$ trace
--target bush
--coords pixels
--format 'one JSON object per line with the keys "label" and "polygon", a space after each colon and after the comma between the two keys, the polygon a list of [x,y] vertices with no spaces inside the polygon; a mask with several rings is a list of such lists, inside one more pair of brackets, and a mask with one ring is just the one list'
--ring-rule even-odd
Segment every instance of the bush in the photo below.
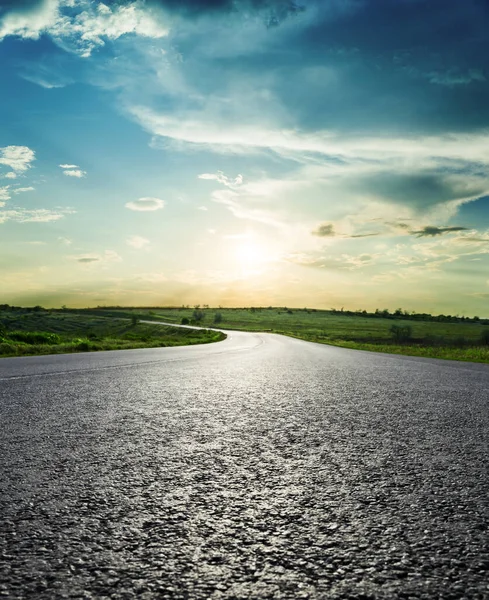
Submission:
{"label": "bush", "polygon": [[461,348],[466,346],[469,344],[468,343],[467,339],[463,336],[457,336],[457,337],[453,339],[452,344],[455,347]]}
{"label": "bush", "polygon": [[481,344],[485,345],[489,345],[489,329],[486,329],[481,332],[480,340]]}
{"label": "bush", "polygon": [[392,325],[389,330],[391,334],[393,339],[397,342],[405,342],[411,339],[412,335],[412,329],[410,325],[402,326],[396,325]]}
{"label": "bush", "polygon": [[203,311],[199,310],[197,308],[193,311],[192,318],[193,320],[197,322],[199,322],[203,320],[205,316],[205,314]]}
{"label": "bush", "polygon": [[222,314],[220,312],[216,312],[214,316],[214,323],[216,323],[217,324],[222,322]]}
{"label": "bush", "polygon": [[59,335],[53,333],[43,332],[37,332],[19,331],[15,331],[8,334],[8,338],[11,340],[20,342],[28,344],[45,344],[52,345],[59,344],[61,340]]}
{"label": "bush", "polygon": [[183,317],[181,320],[181,324],[184,325],[188,325],[190,324],[190,320],[186,317]]}
{"label": "bush", "polygon": [[16,349],[14,345],[9,343],[5,341],[0,340],[0,355],[7,354],[12,354],[16,353]]}

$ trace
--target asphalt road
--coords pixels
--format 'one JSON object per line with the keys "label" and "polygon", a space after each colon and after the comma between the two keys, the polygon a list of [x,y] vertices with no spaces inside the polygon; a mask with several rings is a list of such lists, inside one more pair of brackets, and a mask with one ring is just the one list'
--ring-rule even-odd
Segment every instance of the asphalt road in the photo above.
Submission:
{"label": "asphalt road", "polygon": [[317,599],[322,598],[489,598],[489,577],[488,366],[373,354],[312,344],[275,335],[234,333],[225,341],[213,345],[0,360],[0,597],[21,598]]}

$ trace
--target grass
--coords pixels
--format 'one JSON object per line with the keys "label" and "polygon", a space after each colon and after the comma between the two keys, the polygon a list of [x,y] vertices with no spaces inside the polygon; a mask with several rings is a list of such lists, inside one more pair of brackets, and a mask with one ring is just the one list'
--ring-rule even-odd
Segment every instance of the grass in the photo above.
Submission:
{"label": "grass", "polygon": [[224,339],[225,335],[220,332],[169,327],[154,324],[138,323],[133,324],[130,319],[124,318],[120,315],[114,317],[66,311],[50,311],[26,309],[0,310],[0,357],[80,352],[189,345],[214,342]]}
{"label": "grass", "polygon": [[[22,355],[184,345],[219,341],[225,336],[218,332],[177,328],[134,322],[141,319],[180,324],[183,318],[198,326],[251,331],[265,331],[278,333],[310,341],[356,349],[437,358],[489,363],[489,322],[482,320],[475,321],[451,317],[449,322],[441,322],[428,316],[407,318],[366,315],[323,310],[275,308],[247,308],[225,309],[180,307],[176,308],[106,308],[77,310],[5,309],[0,310],[0,356],[17,356]],[[393,325],[399,328],[410,327],[410,337],[403,343],[396,342],[391,331]],[[216,314],[220,315],[220,322],[215,323]],[[6,332],[1,334],[2,326]]]}
{"label": "grass", "polygon": [[[489,323],[482,321],[464,320],[453,317],[451,322],[440,322],[433,319],[418,320],[411,318],[387,318],[342,313],[338,311],[274,308],[247,309],[243,308],[228,309],[199,308],[198,312],[204,315],[196,324],[206,327],[217,327],[221,329],[235,329],[249,331],[265,331],[278,333],[310,341],[357,349],[445,359],[479,362],[489,362],[489,345],[482,339],[484,332],[489,332]],[[122,310],[124,315],[136,314],[140,318],[164,321],[177,324],[184,318],[188,319],[193,323],[194,308],[164,308]],[[411,328],[411,337],[404,343],[396,342],[390,330],[393,325]],[[97,314],[123,314],[115,309],[97,309],[90,312]],[[220,313],[222,321],[214,325],[215,313]]]}

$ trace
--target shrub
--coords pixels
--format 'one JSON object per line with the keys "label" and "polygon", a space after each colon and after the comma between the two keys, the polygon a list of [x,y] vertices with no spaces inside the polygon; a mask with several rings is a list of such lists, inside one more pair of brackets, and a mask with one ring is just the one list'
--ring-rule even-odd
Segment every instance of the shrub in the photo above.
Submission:
{"label": "shrub", "polygon": [[214,323],[216,323],[217,324],[222,322],[222,314],[220,312],[216,312],[214,316]]}
{"label": "shrub", "polygon": [[192,318],[193,320],[199,322],[203,320],[205,316],[205,313],[197,308],[195,308],[194,312],[193,310]]}
{"label": "shrub", "polygon": [[486,329],[482,331],[480,337],[480,342],[484,345],[489,345],[489,329]]}
{"label": "shrub", "polygon": [[7,354],[12,354],[16,353],[16,350],[14,345],[9,343],[5,341],[0,340],[0,355]]}
{"label": "shrub", "polygon": [[59,344],[61,340],[59,335],[53,333],[43,332],[39,332],[19,331],[15,331],[8,334],[8,338],[11,340],[20,342],[28,344],[48,344],[50,345]]}
{"label": "shrub", "polygon": [[190,324],[190,320],[186,317],[183,317],[181,320],[181,324],[184,325],[188,325]]}
{"label": "shrub", "polygon": [[412,330],[411,326],[407,325],[406,326],[392,325],[389,330],[391,334],[393,339],[397,342],[405,342],[411,339],[412,335]]}
{"label": "shrub", "polygon": [[457,336],[457,337],[453,339],[452,344],[454,347],[458,347],[460,348],[465,347],[468,343],[467,339],[463,336]]}

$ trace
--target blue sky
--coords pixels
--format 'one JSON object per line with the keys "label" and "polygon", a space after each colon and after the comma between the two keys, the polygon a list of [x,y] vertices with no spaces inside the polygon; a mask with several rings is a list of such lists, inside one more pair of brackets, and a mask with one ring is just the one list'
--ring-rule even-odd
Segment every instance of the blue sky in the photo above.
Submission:
{"label": "blue sky", "polygon": [[55,306],[206,304],[217,305],[271,305],[365,308],[393,308],[487,316],[489,232],[489,59],[487,55],[489,7],[484,0],[178,0],[0,0],[0,65],[3,92],[0,96],[0,235],[3,302]]}

